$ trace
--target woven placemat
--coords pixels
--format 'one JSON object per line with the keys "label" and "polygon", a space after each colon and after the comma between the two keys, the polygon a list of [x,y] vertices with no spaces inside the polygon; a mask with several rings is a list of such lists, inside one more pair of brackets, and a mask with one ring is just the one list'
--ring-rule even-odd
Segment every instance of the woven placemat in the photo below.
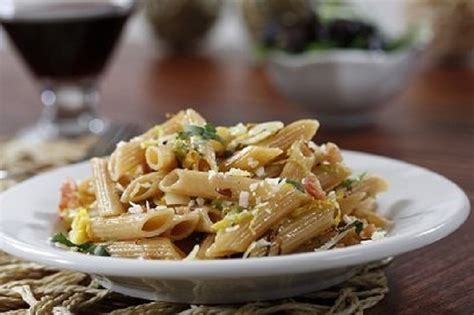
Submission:
{"label": "woven placemat", "polygon": [[[162,302],[152,302],[126,296],[112,292],[100,286],[94,279],[83,273],[59,270],[18,259],[0,251],[0,313],[5,314],[157,314],[200,314],[204,315],[239,314],[347,314],[363,314],[364,310],[373,306],[383,299],[388,290],[384,268],[391,260],[386,260],[359,267],[357,272],[351,279],[331,288],[292,298],[235,305],[191,305]],[[79,139],[75,141],[61,141],[40,145],[33,145],[12,141],[0,143],[0,167],[4,170],[15,170],[28,168],[28,174],[31,175],[47,169],[79,160],[87,152],[87,148],[94,142],[89,139]],[[18,179],[0,179],[0,191],[17,183]]]}

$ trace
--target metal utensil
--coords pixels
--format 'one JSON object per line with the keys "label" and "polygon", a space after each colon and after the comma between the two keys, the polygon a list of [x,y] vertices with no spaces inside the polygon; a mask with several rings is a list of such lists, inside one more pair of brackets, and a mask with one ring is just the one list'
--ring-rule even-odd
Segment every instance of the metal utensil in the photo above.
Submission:
{"label": "metal utensil", "polygon": [[[84,157],[77,162],[82,161],[98,156],[98,157],[110,154],[114,149],[117,143],[121,141],[126,141],[138,134],[139,128],[133,124],[115,124],[110,126],[88,150]],[[10,180],[21,181],[35,174],[29,170],[25,171],[12,171],[5,169],[0,169],[0,180]]]}

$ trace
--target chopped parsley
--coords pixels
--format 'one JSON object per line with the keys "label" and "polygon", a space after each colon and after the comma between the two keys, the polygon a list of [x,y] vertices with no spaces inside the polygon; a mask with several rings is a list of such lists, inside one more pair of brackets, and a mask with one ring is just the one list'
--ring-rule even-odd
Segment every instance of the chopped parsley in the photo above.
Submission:
{"label": "chopped parsley", "polygon": [[356,233],[359,234],[363,229],[363,222],[359,221],[360,220],[355,220],[355,221],[343,227],[340,231],[340,232],[344,232],[349,230],[353,228],[355,228]]}
{"label": "chopped parsley", "polygon": [[365,172],[357,176],[351,176],[345,179],[340,185],[348,189],[352,188],[353,185],[361,181],[367,174],[367,172]]}
{"label": "chopped parsley", "polygon": [[301,182],[300,182],[293,180],[289,179],[285,179],[285,182],[293,186],[297,189],[302,192],[305,192],[304,187]]}
{"label": "chopped parsley", "polygon": [[65,236],[61,233],[57,233],[50,239],[54,243],[58,243],[68,247],[75,248],[77,248],[79,252],[85,253],[98,256],[110,256],[110,255],[104,246],[98,245],[91,243],[76,244],[72,242]]}
{"label": "chopped parsley", "polygon": [[221,143],[223,143],[223,142],[222,138],[218,135],[215,127],[211,124],[205,124],[204,126],[190,125],[185,126],[184,131],[178,133],[177,139],[183,140],[187,140],[194,136],[200,137],[201,139],[206,140],[215,140]]}

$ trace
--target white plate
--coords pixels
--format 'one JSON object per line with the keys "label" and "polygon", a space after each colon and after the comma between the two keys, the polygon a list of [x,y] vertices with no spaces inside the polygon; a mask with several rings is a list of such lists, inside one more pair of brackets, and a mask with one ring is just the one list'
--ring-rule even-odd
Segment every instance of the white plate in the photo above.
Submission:
{"label": "white plate", "polygon": [[254,300],[272,299],[297,295],[338,283],[351,275],[355,266],[412,250],[434,242],[454,231],[465,221],[469,213],[469,203],[467,197],[458,186],[441,176],[423,168],[387,158],[361,153],[344,151],[346,163],[357,172],[367,171],[382,175],[390,182],[390,190],[378,199],[379,211],[394,221],[394,225],[386,239],[351,247],[326,251],[265,258],[197,261],[153,261],[91,256],[62,250],[51,246],[47,240],[54,231],[60,183],[67,177],[81,179],[90,174],[88,163],[81,163],[58,169],[30,179],[0,194],[0,248],[9,253],[26,259],[51,266],[94,274],[105,286],[126,294],[149,299],[191,303],[230,303]]}

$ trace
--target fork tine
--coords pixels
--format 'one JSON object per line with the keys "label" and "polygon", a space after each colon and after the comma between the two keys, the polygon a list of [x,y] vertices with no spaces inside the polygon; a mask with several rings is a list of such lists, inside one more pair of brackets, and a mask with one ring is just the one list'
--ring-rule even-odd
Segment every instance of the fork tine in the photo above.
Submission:
{"label": "fork tine", "polygon": [[108,129],[100,138],[89,150],[84,159],[89,159],[96,156],[103,156],[111,153],[119,141],[124,141],[128,140],[133,136],[137,134],[138,132],[137,126],[133,124],[127,124],[123,125],[111,125]]}

